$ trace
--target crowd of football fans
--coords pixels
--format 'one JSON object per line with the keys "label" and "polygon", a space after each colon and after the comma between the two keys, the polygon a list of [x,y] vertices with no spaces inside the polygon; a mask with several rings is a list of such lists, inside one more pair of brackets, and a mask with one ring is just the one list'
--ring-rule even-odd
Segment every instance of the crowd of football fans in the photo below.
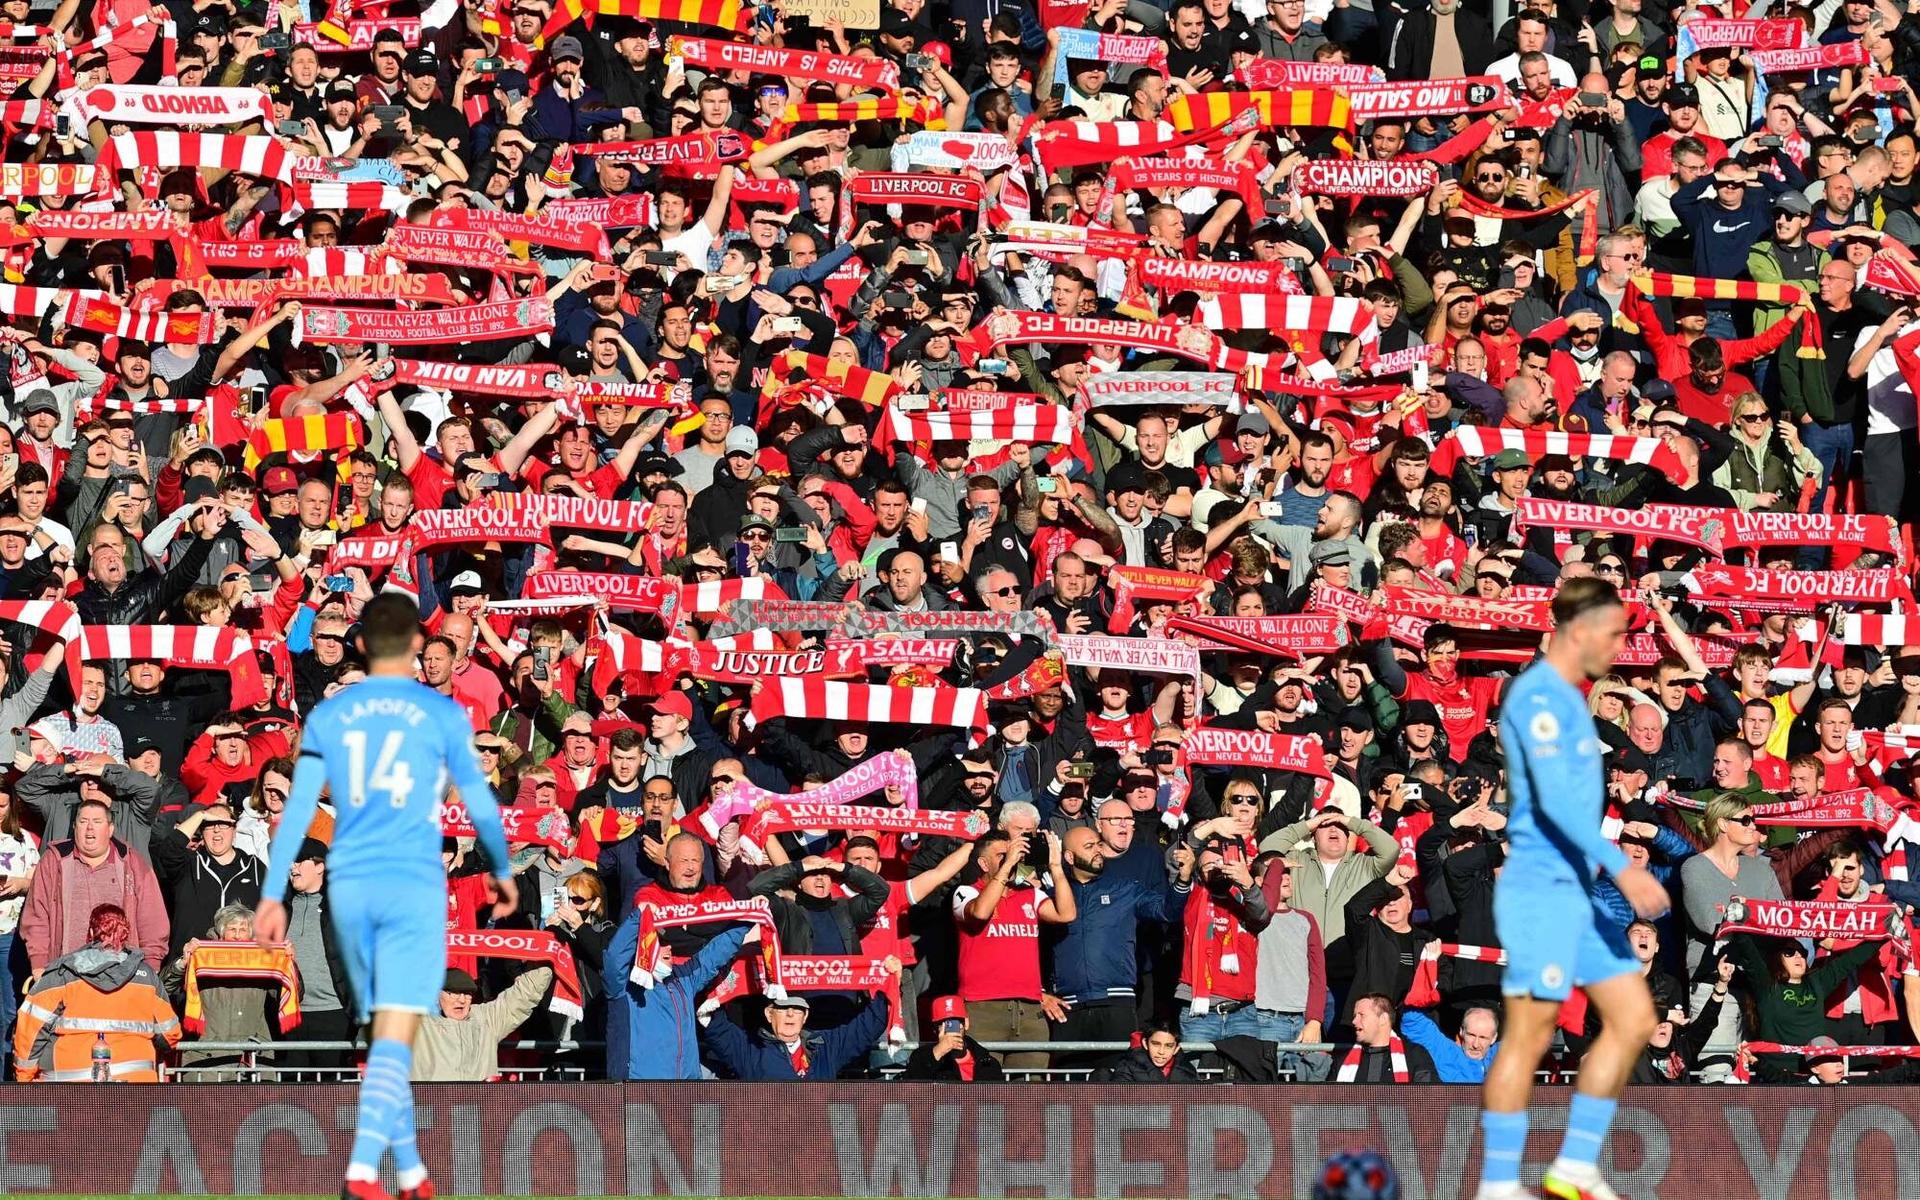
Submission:
{"label": "crowd of football fans", "polygon": [[[1721,934],[1735,898],[1905,904],[1906,728],[1920,721],[1920,636],[1900,634],[1916,488],[1913,303],[1920,19],[1886,0],[1732,10],[1548,1],[1502,22],[1459,0],[1181,0],[1026,6],[886,0],[872,29],[747,8],[737,30],[693,23],[729,4],[355,4],[3,0],[13,38],[4,167],[95,165],[94,193],[0,189],[10,378],[0,430],[0,745],[0,987],[19,1077],[96,1078],[110,1020],[115,1078],[149,1078],[158,1059],[221,1066],[203,1041],[351,1040],[353,995],[325,916],[326,816],[306,832],[292,886],[291,975],[222,973],[204,945],[244,947],[308,709],[361,677],[355,613],[387,586],[420,597],[422,680],[462,703],[503,807],[537,810],[513,856],[524,911],[498,926],[553,933],[579,979],[579,1017],[554,1010],[555,964],[456,954],[420,1057],[423,1078],[485,1078],[515,1063],[568,1063],[618,1078],[861,1074],[888,1056],[912,1078],[981,1079],[1048,1063],[1125,1081],[1193,1079],[1193,1042],[1240,1079],[1478,1082],[1500,1034],[1494,891],[1505,848],[1500,686],[1538,647],[1539,627],[1504,621],[1580,575],[1616,583],[1659,648],[1592,686],[1611,834],[1676,893],[1675,913],[1647,923],[1598,885],[1651,979],[1661,1025],[1636,1081],[1844,1079],[1846,1057],[1748,1052],[1743,1042],[1844,1047],[1920,1043],[1920,989],[1904,941]],[[851,605],[923,641],[958,621],[947,661],[870,667],[852,682],[990,696],[975,723],[765,707],[788,682],[642,657],[641,647],[738,647],[786,664],[841,632],[741,626],[726,605],[782,599]],[[216,161],[140,165],[93,88],[260,88],[272,119],[201,131],[263,138],[383,197],[353,210]],[[1498,79],[1505,94],[1472,110],[1288,126],[1278,107],[1195,140],[1170,122],[1289,64],[1374,65],[1391,81]],[[440,277],[456,305],[547,299],[552,320],[456,342],[363,344],[310,336],[325,294],[246,284],[389,271]],[[982,813],[966,838],[832,827],[750,836],[754,815],[700,819],[736,786],[797,793],[894,754],[910,761],[920,810]],[[1708,549],[1699,541],[1516,520],[1533,501],[1864,516],[1875,537]],[[494,267],[381,257],[392,232],[469,210],[537,216],[563,201],[630,197],[605,256],[493,236]],[[401,542],[426,511],[497,506],[504,492],[628,502],[637,524],[460,542]],[[782,954],[880,962],[891,983],[874,991],[771,989],[740,923],[652,926],[643,913],[760,897]],[[681,34],[894,63],[902,93],[689,63]],[[1892,603],[1761,602],[1699,583],[1718,558],[1800,576],[1893,572]],[[1148,259],[1279,265],[1268,328],[1213,319],[1224,296],[1142,284]],[[1686,25],[1728,17],[1793,21],[1840,66],[1769,75]],[[727,602],[529,604],[528,578],[578,571],[724,588]],[[1325,772],[1188,760],[1182,743],[1202,727],[1315,739]],[[1387,197],[1296,191],[1298,167],[1343,158],[1431,164],[1430,187]],[[1213,639],[1170,620],[1335,613],[1335,648]],[[1197,675],[1071,662],[1056,634],[1196,645]],[[1183,164],[1249,171],[1258,189],[1115,186],[1134,136]],[[978,181],[975,208],[857,203],[854,179],[912,172]],[[449,929],[487,924],[486,863],[449,827]],[[168,213],[157,236],[41,236],[34,221],[56,211]],[[548,368],[529,394],[426,383],[420,363]],[[1104,376],[1221,368],[1233,385],[1197,393],[1155,373],[1144,404],[1087,403]],[[1112,341],[1005,337],[1017,312],[1136,321]],[[1069,58],[1060,46],[1080,28],[1162,40],[1148,62]],[[686,168],[592,148],[690,136],[721,159]],[[1866,818],[1803,824],[1757,812],[1863,792]],[[1111,155],[1046,173],[1046,140],[1113,136]],[[1422,592],[1464,597],[1485,622],[1401,620]],[[193,626],[239,630],[240,660],[190,650]],[[984,1043],[1134,1044],[1130,1051],[988,1052]],[[1562,1022],[1568,1064],[1596,1030],[1575,998]],[[1358,303],[1359,327],[1325,327],[1313,297]],[[1071,436],[1036,441],[1033,409],[1069,411]],[[1133,332],[1199,332],[1206,362]],[[283,1066],[342,1065],[347,1052],[282,1051]],[[938,416],[1001,438],[926,439]],[[235,243],[294,245],[255,271]],[[512,1032],[580,1049],[499,1051]],[[1886,618],[1883,638],[1843,634],[1859,612]],[[669,951],[658,973],[633,957],[657,937]],[[926,129],[972,139],[922,156]]]}

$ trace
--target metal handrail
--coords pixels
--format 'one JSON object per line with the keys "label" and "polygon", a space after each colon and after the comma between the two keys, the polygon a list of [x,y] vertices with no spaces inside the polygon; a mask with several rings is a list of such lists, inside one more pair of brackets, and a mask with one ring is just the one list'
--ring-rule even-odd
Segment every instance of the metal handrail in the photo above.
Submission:
{"label": "metal handrail", "polygon": [[[177,1049],[213,1053],[304,1052],[342,1052],[366,1049],[366,1043],[354,1041],[182,1041]],[[991,1041],[978,1043],[985,1049],[997,1053],[1123,1053],[1133,1047],[1131,1043],[1118,1041]],[[502,1049],[571,1051],[604,1049],[604,1041],[540,1041],[524,1040],[499,1043]],[[1330,1052],[1337,1047],[1331,1043],[1274,1043],[1276,1051],[1292,1053]],[[1182,1052],[1208,1052],[1217,1049],[1210,1041],[1182,1042]],[[918,1045],[933,1045],[929,1040]]]}

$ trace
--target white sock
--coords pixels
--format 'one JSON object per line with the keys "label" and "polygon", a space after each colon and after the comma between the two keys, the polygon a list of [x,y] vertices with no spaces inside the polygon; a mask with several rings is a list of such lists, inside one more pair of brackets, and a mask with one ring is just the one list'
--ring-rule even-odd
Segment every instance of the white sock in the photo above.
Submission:
{"label": "white sock", "polygon": [[345,1175],[346,1180],[355,1181],[378,1182],[378,1172],[376,1167],[370,1167],[356,1163],[349,1163]]}
{"label": "white sock", "polygon": [[398,1186],[403,1190],[415,1188],[428,1179],[429,1173],[423,1165],[409,1170],[396,1171]]}
{"label": "white sock", "polygon": [[1504,1182],[1502,1183],[1480,1183],[1475,1200],[1513,1200],[1527,1196],[1519,1182]]}
{"label": "white sock", "polygon": [[1571,1161],[1565,1158],[1557,1157],[1548,1169],[1551,1174],[1575,1183],[1585,1183],[1599,1178],[1598,1168],[1594,1164]]}

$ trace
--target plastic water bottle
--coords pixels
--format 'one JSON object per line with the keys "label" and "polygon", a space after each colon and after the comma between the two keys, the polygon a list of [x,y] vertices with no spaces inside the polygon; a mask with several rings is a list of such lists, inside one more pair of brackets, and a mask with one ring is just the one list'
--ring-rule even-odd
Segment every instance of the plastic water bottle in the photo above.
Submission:
{"label": "plastic water bottle", "polygon": [[107,1083],[111,1081],[112,1054],[104,1032],[96,1034],[96,1040],[91,1052],[91,1081],[97,1083]]}

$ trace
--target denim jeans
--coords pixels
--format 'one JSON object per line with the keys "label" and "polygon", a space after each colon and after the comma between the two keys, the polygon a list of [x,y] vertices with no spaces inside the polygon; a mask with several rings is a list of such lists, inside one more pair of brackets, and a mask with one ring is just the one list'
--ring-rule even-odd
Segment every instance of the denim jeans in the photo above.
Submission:
{"label": "denim jeans", "polygon": [[[1821,479],[1810,503],[1810,511],[1821,512],[1831,489],[1842,485],[1851,476],[1856,445],[1854,425],[1850,424],[1825,425],[1816,420],[1800,426],[1803,443],[1821,464]],[[1825,547],[1805,547],[1796,555],[1796,564],[1803,569],[1819,569],[1826,565],[1830,553]]]}
{"label": "denim jeans", "polygon": [[1213,1043],[1225,1037],[1242,1036],[1258,1038],[1263,1036],[1257,1010],[1249,1004],[1225,1015],[1213,1010],[1203,1015],[1197,1015],[1184,1008],[1179,1016],[1182,1042],[1208,1041]]}
{"label": "denim jeans", "polygon": [[0,1038],[4,1039],[3,1045],[10,1046],[12,1038],[12,1027],[19,1003],[18,986],[26,980],[24,974],[16,978],[12,961],[19,944],[18,934],[16,930],[0,934]]}
{"label": "denim jeans", "polygon": [[[1264,1040],[1278,1044],[1297,1042],[1307,1022],[1306,1014],[1256,1009],[1261,1029],[1259,1036]],[[1282,1072],[1290,1071],[1297,1082],[1324,1081],[1330,1061],[1325,1053],[1304,1053],[1282,1050],[1277,1053],[1277,1065]]]}

